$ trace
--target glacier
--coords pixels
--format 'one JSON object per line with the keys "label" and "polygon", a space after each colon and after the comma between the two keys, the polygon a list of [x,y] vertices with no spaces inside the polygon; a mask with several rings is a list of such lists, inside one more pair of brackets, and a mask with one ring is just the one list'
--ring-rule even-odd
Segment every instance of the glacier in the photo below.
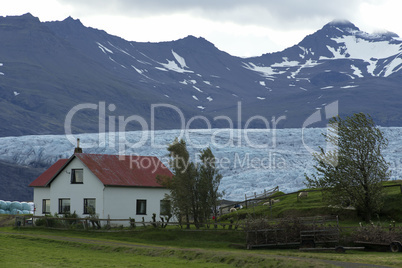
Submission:
{"label": "glacier", "polygon": [[[73,153],[77,138],[81,139],[80,145],[84,153],[108,154],[143,155],[157,156],[164,164],[168,166],[167,146],[177,137],[186,141],[190,155],[193,161],[198,161],[200,150],[209,146],[215,155],[220,172],[223,176],[219,190],[224,192],[224,199],[240,201],[244,199],[245,193],[249,196],[277,186],[284,192],[292,192],[304,188],[305,175],[314,173],[314,162],[311,152],[318,151],[320,147],[326,148],[327,144],[322,134],[326,132],[326,128],[307,128],[303,129],[202,129],[142,131],[137,131],[117,133],[98,133],[70,135],[37,135],[0,138],[0,160],[27,166],[49,166],[61,158],[69,158]],[[389,142],[388,148],[384,150],[384,157],[390,165],[391,180],[399,179],[402,172],[401,163],[402,143],[398,140],[402,133],[402,127],[380,127]]]}

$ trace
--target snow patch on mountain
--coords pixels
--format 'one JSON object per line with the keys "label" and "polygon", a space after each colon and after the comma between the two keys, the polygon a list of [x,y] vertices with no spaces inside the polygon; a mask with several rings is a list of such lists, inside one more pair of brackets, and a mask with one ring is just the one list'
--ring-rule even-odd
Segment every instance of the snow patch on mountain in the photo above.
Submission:
{"label": "snow patch on mountain", "polygon": [[290,78],[296,78],[296,77],[300,72],[303,68],[312,68],[322,63],[320,63],[311,59],[309,59],[303,64],[299,65],[300,67],[295,71],[290,73]]}
{"label": "snow patch on mountain", "polygon": [[105,46],[98,42],[96,42],[96,43],[101,50],[104,54],[110,53],[113,54],[113,51],[108,48]]}
{"label": "snow patch on mountain", "polygon": [[355,88],[359,86],[360,85],[347,85],[345,86],[340,87],[343,89],[351,88]]}
{"label": "snow patch on mountain", "polygon": [[290,67],[299,66],[299,62],[297,61],[289,61],[287,57],[284,57],[281,59],[285,60],[280,63],[275,63],[270,66],[272,67]]}
{"label": "snow patch on mountain", "polygon": [[139,69],[132,65],[130,66],[138,73],[144,77],[150,80],[154,81],[156,81],[145,74],[146,73],[149,71],[146,69]]}
{"label": "snow patch on mountain", "polygon": [[191,80],[193,79],[188,80],[184,79],[183,81],[180,81],[178,82],[185,85],[192,84],[194,85],[198,83],[197,82],[196,80]]}
{"label": "snow patch on mountain", "polygon": [[156,69],[161,71],[168,72],[168,70],[164,68],[160,67],[155,67]]}
{"label": "snow patch on mountain", "polygon": [[274,78],[276,77],[273,75],[277,75],[285,73],[285,71],[278,71],[273,69],[272,67],[258,66],[251,62],[247,63],[244,63],[243,61],[243,67],[249,70],[254,71],[260,73],[263,77]]}
{"label": "snow patch on mountain", "polygon": [[132,64],[132,68],[134,68],[139,74],[143,74],[143,71],[139,69],[138,69],[134,66]]}
{"label": "snow patch on mountain", "polygon": [[[166,69],[164,70],[169,70],[174,71],[180,73],[194,73],[194,72],[190,70],[186,70],[183,68],[178,66],[176,62],[172,60],[167,59],[167,62],[169,63],[158,63],[161,65]],[[157,67],[156,67],[157,69],[159,68]]]}
{"label": "snow patch on mountain", "polygon": [[185,59],[178,54],[172,50],[171,49],[172,54],[175,59],[176,60],[171,60],[167,59],[167,63],[163,63],[157,62],[159,64],[163,66],[165,68],[155,67],[155,68],[159,70],[165,71],[169,71],[168,70],[180,73],[194,73],[194,71],[188,70],[184,68],[189,68],[187,67]]}
{"label": "snow patch on mountain", "polygon": [[396,45],[396,43],[391,43],[388,41],[376,41],[374,42],[353,36],[345,36],[338,38],[330,38],[334,41],[341,45],[336,51],[336,55],[333,55],[338,58],[343,58],[347,57],[353,59],[361,59],[367,62],[372,58],[380,59],[389,57],[399,53],[401,49],[401,45],[399,41]]}
{"label": "snow patch on mountain", "polygon": [[[379,39],[378,35],[363,34],[363,32],[357,31],[352,31],[352,35],[343,35],[340,37],[330,39],[334,41],[340,46],[334,47],[326,45],[327,49],[332,53],[332,57],[328,58],[329,57],[320,56],[319,60],[348,59],[353,59],[362,60],[367,63],[367,72],[373,76],[377,76],[380,74],[387,76],[402,69],[398,66],[402,63],[397,57],[401,54],[402,50],[401,46],[401,42],[392,37],[391,41],[387,40]],[[378,63],[380,59],[386,59],[394,56],[396,58],[390,63],[380,72],[375,70],[378,68]],[[363,77],[361,71],[357,67],[352,65],[351,67],[354,71],[354,74],[359,77]]]}
{"label": "snow patch on mountain", "polygon": [[193,88],[197,90],[197,91],[202,93],[203,91],[197,87],[193,85]]}
{"label": "snow patch on mountain", "polygon": [[384,77],[387,77],[393,73],[397,72],[402,69],[402,59],[400,58],[395,58],[385,67],[383,73]]}
{"label": "snow patch on mountain", "polygon": [[356,76],[361,78],[364,77],[360,69],[357,67],[353,65],[350,66],[353,71],[353,74]]}
{"label": "snow patch on mountain", "polygon": [[179,63],[182,69],[187,68],[189,67],[186,64],[186,63],[185,59],[172,50],[171,51],[172,53],[177,62]]}
{"label": "snow patch on mountain", "polygon": [[131,58],[136,59],[136,58],[126,51],[115,45],[108,41],[109,46],[110,45],[114,48],[122,53],[123,53],[131,57]]}
{"label": "snow patch on mountain", "polygon": [[303,59],[308,55],[310,54],[314,56],[315,53],[310,49],[312,48],[306,48],[301,46],[297,46],[302,50],[303,54],[299,54],[299,57]]}

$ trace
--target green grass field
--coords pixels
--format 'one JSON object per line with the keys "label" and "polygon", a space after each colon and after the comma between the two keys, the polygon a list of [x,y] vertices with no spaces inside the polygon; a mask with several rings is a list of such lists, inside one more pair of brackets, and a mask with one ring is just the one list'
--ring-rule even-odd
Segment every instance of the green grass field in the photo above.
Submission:
{"label": "green grass field", "polygon": [[320,253],[316,252],[301,252],[296,249],[270,249],[248,250],[232,247],[235,242],[244,242],[241,231],[197,231],[154,229],[149,228],[132,231],[105,232],[63,230],[53,230],[26,228],[17,229],[2,227],[0,231],[0,253],[1,267],[163,267],[284,267],[341,267],[347,262],[373,264],[394,267],[402,267],[402,253],[351,251],[341,254],[333,252]]}
{"label": "green grass field", "polygon": [[[51,232],[52,237],[48,237],[43,231],[41,235],[30,230],[20,231],[14,234],[0,234],[0,258],[2,267],[132,267],[334,267],[330,264],[308,259],[289,259],[283,255],[274,256],[266,255],[262,252],[252,253],[244,250],[186,247],[179,243],[174,246],[164,247],[154,245],[153,241],[149,244],[119,243],[119,241],[137,240],[124,238],[119,232],[117,239],[108,239],[111,235],[106,235],[101,239],[87,241],[88,235],[81,232],[78,235],[75,231],[63,232]],[[193,235],[180,234],[176,233],[177,236],[182,237],[180,241],[194,239]],[[157,244],[166,239],[163,234],[167,230],[159,230]],[[79,240],[71,240],[66,238],[74,237]],[[141,232],[135,232],[138,236]],[[201,238],[197,241],[203,242]],[[55,234],[58,238],[53,237]]]}
{"label": "green grass field", "polygon": [[[0,267],[187,267],[344,267],[348,263],[359,263],[372,264],[390,267],[402,267],[402,253],[366,251],[347,251],[343,254],[332,252],[302,252],[297,249],[271,249],[245,250],[245,233],[241,229],[235,230],[222,229],[196,229],[193,225],[190,230],[182,229],[176,226],[170,226],[166,229],[140,226],[134,229],[109,230],[89,231],[73,229],[62,230],[58,229],[34,228],[15,228],[11,227],[14,222],[13,217],[6,215],[0,215],[0,225],[9,227],[0,227]],[[357,227],[360,221],[354,211],[337,210],[328,208],[322,200],[322,195],[321,191],[309,192],[308,198],[297,200],[296,194],[284,195],[277,193],[275,199],[280,199],[280,203],[276,203],[271,208],[263,205],[255,205],[224,216],[223,221],[227,223],[231,219],[237,220],[243,218],[252,216],[273,218],[291,216],[309,216],[335,214],[339,215],[343,235],[347,236],[351,229],[345,227]],[[402,212],[402,195],[400,187],[387,187],[384,208],[373,222],[387,226],[393,219],[401,226]],[[385,182],[385,185],[393,185],[402,181]]]}

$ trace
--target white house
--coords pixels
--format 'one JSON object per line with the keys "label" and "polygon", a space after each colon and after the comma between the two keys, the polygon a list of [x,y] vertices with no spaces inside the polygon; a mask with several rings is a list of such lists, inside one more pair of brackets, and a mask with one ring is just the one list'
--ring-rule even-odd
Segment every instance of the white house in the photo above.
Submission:
{"label": "white house", "polygon": [[30,184],[34,189],[35,215],[60,214],[76,212],[79,217],[87,217],[92,208],[100,218],[123,219],[133,218],[137,222],[144,220],[148,222],[152,220],[152,214],[155,213],[157,217],[167,214],[163,205],[164,195],[170,191],[158,183],[156,178],[158,175],[170,177],[174,175],[170,171],[157,157],[147,156],[127,156],[75,153],[68,159],[60,159]]}

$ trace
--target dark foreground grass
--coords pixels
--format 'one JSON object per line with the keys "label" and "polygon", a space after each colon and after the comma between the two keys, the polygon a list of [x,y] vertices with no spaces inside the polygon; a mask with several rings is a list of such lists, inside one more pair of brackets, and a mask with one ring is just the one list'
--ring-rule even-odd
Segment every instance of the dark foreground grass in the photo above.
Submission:
{"label": "dark foreground grass", "polygon": [[[370,251],[366,251],[348,250],[344,253],[337,253],[329,251],[327,252],[301,252],[297,250],[280,250],[277,249],[273,250],[269,250],[268,254],[283,255],[287,256],[308,258],[317,259],[323,259],[335,262],[341,262],[369,264],[382,266],[389,267],[402,267],[402,253],[380,252]],[[365,267],[367,266],[361,265],[360,267]]]}
{"label": "dark foreground grass", "polygon": [[0,251],[1,267],[140,267],[187,267],[191,265],[191,267],[227,267],[227,265],[216,263],[212,265],[208,265],[202,260],[191,260],[180,258],[161,256],[155,256],[145,250],[141,249],[136,250],[116,247],[109,247],[68,242],[48,240],[46,239],[9,236],[6,237],[2,236],[0,239],[2,245],[8,245],[2,247]]}
{"label": "dark foreground grass", "polygon": [[49,229],[45,228],[26,228],[16,229],[9,227],[7,228],[0,228],[0,230],[22,234],[29,234],[46,235],[66,237],[77,237],[98,240],[105,240],[125,242],[157,246],[172,247],[197,248],[218,249],[230,249],[234,245],[241,245],[245,246],[245,233],[241,231],[217,230],[200,230],[192,229],[188,230],[175,227],[168,229],[148,227],[145,228],[141,227],[129,230],[113,231],[105,231],[107,230],[96,231]]}
{"label": "dark foreground grass", "polygon": [[347,251],[343,254],[332,252],[301,252],[296,249],[271,249],[249,250],[241,249],[232,245],[244,244],[243,233],[238,231],[189,231],[177,229],[170,230],[149,228],[144,230],[138,229],[134,231],[103,232],[64,230],[56,230],[29,228],[24,229],[0,228],[0,253],[1,267],[128,267],[224,267],[330,267],[344,265],[345,262],[373,264],[392,267],[402,267],[402,253],[351,251]]}
{"label": "dark foreground grass", "polygon": [[83,243],[42,238],[9,234],[8,235],[0,234],[0,251],[1,267],[335,267],[331,264],[317,261],[313,259],[295,259],[278,256],[269,256],[261,254],[253,254],[246,252],[217,251],[211,250],[192,250],[180,248],[155,248],[139,247],[117,246],[106,246],[102,244],[87,244]]}

